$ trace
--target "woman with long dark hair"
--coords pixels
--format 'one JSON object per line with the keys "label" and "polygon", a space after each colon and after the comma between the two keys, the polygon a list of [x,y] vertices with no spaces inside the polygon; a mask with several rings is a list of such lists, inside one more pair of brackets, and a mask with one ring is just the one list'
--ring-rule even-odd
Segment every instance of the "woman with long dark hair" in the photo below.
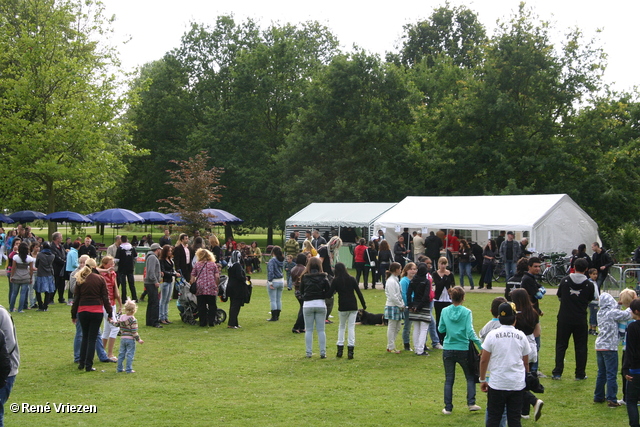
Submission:
{"label": "woman with long dark hair", "polygon": [[474,283],[472,275],[471,270],[472,265],[470,259],[473,255],[472,250],[466,239],[461,239],[460,244],[458,256],[459,263],[460,279],[460,286],[464,288],[464,280],[465,276],[469,278],[470,289],[474,290]]}
{"label": "woman with long dark hair", "polygon": [[379,277],[383,285],[383,288],[386,288],[386,272],[393,261],[394,263],[393,255],[391,251],[388,243],[386,240],[382,240],[379,245],[378,258],[378,271]]}
{"label": "woman with long dark hair", "polygon": [[478,289],[483,289],[486,283],[488,289],[492,289],[493,269],[497,253],[497,249],[494,239],[490,239],[485,246],[483,250],[483,262],[482,267]]}
{"label": "woman with long dark hair", "polygon": [[427,356],[430,354],[425,351],[427,332],[430,323],[429,318],[431,318],[431,281],[428,272],[428,266],[424,263],[420,263],[418,267],[417,272],[409,284],[407,292],[407,301],[409,309],[409,318],[413,324],[413,338],[415,354],[419,356]]}
{"label": "woman with long dark hair", "polygon": [[74,301],[71,310],[72,323],[76,324],[79,320],[82,331],[82,337],[78,369],[84,369],[88,372],[97,370],[93,367],[93,359],[96,347],[95,343],[98,335],[99,329],[103,319],[103,307],[107,314],[107,319],[110,323],[113,314],[111,305],[109,300],[106,282],[95,270],[96,266],[95,260],[89,258],[86,262],[85,267],[81,269],[75,274],[76,282],[74,290]]}
{"label": "woman with long dark hair", "polygon": [[267,265],[267,289],[270,300],[271,318],[266,321],[278,321],[282,307],[282,293],[284,286],[284,276],[283,272],[285,259],[282,250],[279,246],[274,246],[272,250],[272,256]]}
{"label": "woman with long dark hair", "polygon": [[376,244],[374,241],[370,241],[367,250],[365,254],[366,260],[366,266],[369,266],[372,274],[372,289],[375,289],[376,283],[378,280],[378,252],[376,249]]}
{"label": "woman with long dark hair", "polygon": [[295,295],[300,305],[297,319],[291,331],[298,334],[304,332],[305,332],[305,324],[303,310],[304,299],[301,294],[300,287],[302,275],[304,274],[307,263],[307,256],[303,253],[299,253],[296,257],[296,265],[290,272]]}
{"label": "woman with long dark hair", "polygon": [[171,324],[168,318],[168,310],[169,302],[171,298],[173,290],[173,283],[174,277],[181,277],[181,275],[175,271],[175,265],[173,259],[173,247],[170,245],[163,245],[159,260],[161,271],[163,274],[163,281],[161,285],[161,296],[159,308],[159,322],[162,324]]}
{"label": "woman with long dark hair", "polygon": [[[434,308],[436,312],[436,327],[439,328],[442,310],[452,304],[452,300],[450,295],[450,291],[455,285],[455,276],[451,271],[447,269],[448,263],[447,257],[441,257],[438,261],[438,268],[432,275],[433,283],[435,287],[435,291]],[[443,344],[446,333],[441,332],[438,328],[439,341]]]}
{"label": "woman with long dark hair", "polygon": [[[353,359],[354,355],[355,339],[355,324],[358,307],[356,299],[356,293],[360,301],[363,309],[366,309],[366,303],[360,289],[357,280],[348,274],[345,264],[338,262],[334,268],[335,276],[331,284],[331,293],[338,293],[339,326],[338,330],[337,351],[336,357],[341,358],[343,355],[345,334],[345,329],[348,328],[348,359]],[[364,238],[360,241],[364,244]]]}
{"label": "woman with long dark hair", "polygon": [[230,300],[230,308],[229,313],[228,328],[233,329],[241,328],[238,322],[238,316],[241,308],[247,299],[248,291],[246,280],[245,268],[242,255],[238,249],[232,252],[228,266],[228,276],[227,295]]}
{"label": "woman with long dark hair", "polygon": [[312,257],[308,262],[304,273],[301,279],[300,292],[304,301],[303,305],[303,309],[305,324],[305,335],[306,355],[307,359],[312,357],[313,331],[315,328],[317,333],[320,353],[320,358],[326,358],[326,337],[325,328],[326,304],[325,300],[331,293],[330,285],[327,274],[323,272],[322,263],[318,257]]}

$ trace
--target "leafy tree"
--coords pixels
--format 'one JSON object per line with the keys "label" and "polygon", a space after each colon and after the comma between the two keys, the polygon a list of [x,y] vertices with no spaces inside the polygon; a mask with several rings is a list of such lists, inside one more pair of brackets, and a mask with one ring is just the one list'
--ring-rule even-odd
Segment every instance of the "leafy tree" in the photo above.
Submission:
{"label": "leafy tree", "polygon": [[82,210],[96,209],[107,199],[118,178],[126,172],[121,158],[137,154],[129,142],[128,129],[117,118],[129,96],[117,96],[118,79],[114,73],[119,64],[113,49],[98,42],[110,28],[102,13],[102,5],[89,0],[0,0],[0,136],[0,167],[5,171],[0,196],[9,208],[17,209],[26,208],[51,212],[64,208]]}
{"label": "leafy tree", "polygon": [[183,161],[174,160],[170,161],[178,166],[177,170],[166,170],[171,180],[166,183],[173,186],[179,194],[158,200],[159,203],[166,203],[170,210],[176,211],[187,224],[179,227],[182,231],[210,228],[209,216],[201,211],[210,207],[212,203],[219,202],[221,198],[219,192],[222,187],[219,183],[221,174],[225,171],[221,168],[215,167],[207,169],[210,158],[204,151],[191,158]]}

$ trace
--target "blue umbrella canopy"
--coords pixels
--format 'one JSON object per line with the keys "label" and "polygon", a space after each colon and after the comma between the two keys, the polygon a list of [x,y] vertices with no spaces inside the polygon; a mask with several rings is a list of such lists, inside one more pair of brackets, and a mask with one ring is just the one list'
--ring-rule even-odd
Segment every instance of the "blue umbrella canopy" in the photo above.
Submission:
{"label": "blue umbrella canopy", "polygon": [[156,224],[169,224],[176,223],[178,220],[170,215],[157,212],[153,211],[148,211],[137,214],[144,219],[145,223]]}
{"label": "blue umbrella canopy", "polygon": [[62,211],[58,212],[51,213],[46,215],[44,219],[51,221],[58,222],[66,222],[89,223],[94,223],[91,219],[86,216],[82,214],[70,211]]}
{"label": "blue umbrella canopy", "polygon": [[228,212],[220,209],[205,209],[201,211],[211,217],[209,221],[215,224],[220,224],[224,223],[229,224],[240,224],[245,221]]}
{"label": "blue umbrella canopy", "polygon": [[22,211],[18,211],[8,216],[16,222],[22,223],[27,222],[31,222],[36,220],[40,220],[45,218],[46,214],[37,211],[27,210]]}
{"label": "blue umbrella canopy", "polygon": [[134,223],[138,223],[145,222],[143,218],[134,212],[126,209],[117,208],[113,208],[91,214],[87,215],[92,221],[107,224],[117,224]]}
{"label": "blue umbrella canopy", "polygon": [[5,223],[10,224],[15,222],[14,220],[9,217],[2,214],[0,214],[0,223]]}

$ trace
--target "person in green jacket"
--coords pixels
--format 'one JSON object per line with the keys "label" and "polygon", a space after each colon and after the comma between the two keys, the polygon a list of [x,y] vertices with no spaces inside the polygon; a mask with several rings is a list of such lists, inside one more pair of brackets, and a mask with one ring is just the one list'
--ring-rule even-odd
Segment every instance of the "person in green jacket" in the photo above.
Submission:
{"label": "person in green jacket", "polygon": [[469,351],[470,341],[473,341],[480,350],[482,345],[473,328],[472,311],[463,306],[465,291],[461,286],[456,286],[450,290],[452,304],[442,310],[438,329],[440,333],[446,334],[444,342],[443,360],[445,371],[444,397],[445,407],[442,411],[445,415],[450,415],[453,409],[452,397],[456,363],[461,364],[467,383],[467,404],[469,411],[477,411],[481,409],[476,403],[476,388],[474,374],[469,363]]}

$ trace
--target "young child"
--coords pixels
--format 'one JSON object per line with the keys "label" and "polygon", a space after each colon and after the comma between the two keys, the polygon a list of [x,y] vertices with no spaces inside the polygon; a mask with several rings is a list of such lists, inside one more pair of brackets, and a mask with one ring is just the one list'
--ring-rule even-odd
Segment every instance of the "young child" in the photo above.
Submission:
{"label": "young child", "polygon": [[596,330],[597,324],[597,315],[599,304],[599,289],[597,284],[598,270],[594,268],[588,269],[588,276],[590,281],[594,284],[595,292],[595,298],[589,305],[589,311],[590,313],[589,318],[589,322],[590,326],[589,333],[591,335],[597,336],[598,334]]}
{"label": "young child", "polygon": [[287,288],[290,292],[291,291],[293,286],[292,281],[292,277],[291,272],[293,268],[297,265],[294,261],[293,259],[293,255],[287,255],[286,258],[285,266],[285,270],[287,277]]}
{"label": "young child", "polygon": [[627,349],[625,357],[623,360],[623,373],[627,381],[627,392],[626,403],[630,426],[636,426],[640,425],[639,421],[638,406],[640,391],[640,321],[640,299],[636,299],[631,302],[630,307],[634,321],[630,323],[627,329],[627,338],[626,336]]}
{"label": "young child", "polygon": [[136,346],[136,341],[143,345],[144,341],[140,337],[138,333],[138,324],[137,320],[134,316],[138,307],[136,303],[129,299],[128,299],[124,305],[124,313],[118,321],[112,321],[113,325],[120,328],[121,336],[121,342],[117,364],[117,372],[123,372],[123,362],[126,356],[126,373],[136,373],[132,368],[132,363],[134,358]]}
{"label": "young child", "polygon": [[[617,399],[617,391],[618,387],[617,383],[618,359],[618,322],[623,322],[631,319],[630,313],[620,310],[616,301],[609,293],[602,293],[600,296],[599,310],[597,314],[599,333],[595,343],[596,347],[598,370],[594,395],[594,403],[603,403],[606,401],[608,406],[612,408],[621,406]],[[605,394],[605,384],[607,389]]]}
{"label": "young child", "polygon": [[491,307],[491,313],[493,317],[480,331],[478,335],[481,341],[484,341],[488,333],[492,330],[499,328],[501,325],[499,321],[499,308],[501,304],[508,301],[503,297],[498,297],[493,300]]}
{"label": "young child", "polygon": [[[620,292],[619,301],[620,307],[632,316],[632,312],[630,306],[633,300],[637,299],[637,295],[635,291],[631,289],[625,289]],[[619,323],[618,324],[618,336],[622,346],[622,361],[625,361],[626,347],[626,332],[629,324],[635,320],[633,319]],[[627,380],[622,370],[622,389],[623,399],[618,401],[621,405],[625,405],[627,388]]]}

